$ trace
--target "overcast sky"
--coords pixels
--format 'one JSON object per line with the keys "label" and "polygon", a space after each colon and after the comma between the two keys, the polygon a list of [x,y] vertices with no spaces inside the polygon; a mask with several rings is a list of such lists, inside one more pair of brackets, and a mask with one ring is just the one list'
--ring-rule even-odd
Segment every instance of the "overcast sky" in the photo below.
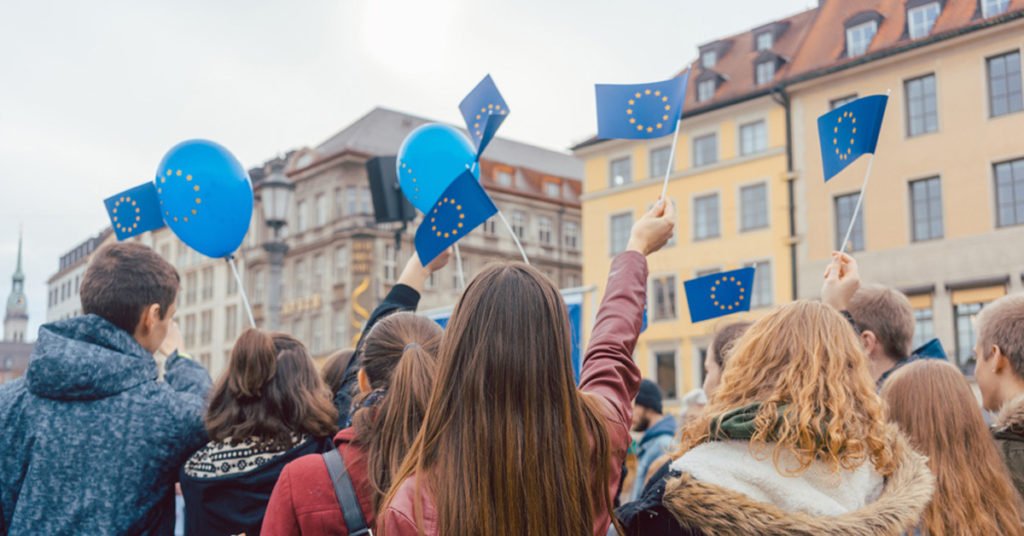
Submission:
{"label": "overcast sky", "polygon": [[693,0],[280,0],[69,1],[13,0],[0,5],[0,298],[6,303],[14,267],[19,223],[25,227],[25,265],[32,335],[45,318],[48,277],[57,271],[59,256],[108,224],[101,199],[151,178],[164,152],[180,140],[203,136],[224,144],[248,167],[291,148],[316,145],[377,105],[451,122],[460,121],[456,104],[487,72],[493,75],[512,111],[500,135],[562,151],[596,131],[592,84],[642,82],[668,78],[696,56],[696,45],[813,7],[814,0],[730,0],[716,3]]}

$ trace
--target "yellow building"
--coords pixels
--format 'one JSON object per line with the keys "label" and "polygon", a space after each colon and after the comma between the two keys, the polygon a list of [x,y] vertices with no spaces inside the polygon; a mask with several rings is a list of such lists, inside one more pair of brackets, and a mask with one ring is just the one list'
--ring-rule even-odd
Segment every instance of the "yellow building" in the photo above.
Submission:
{"label": "yellow building", "polygon": [[[644,376],[657,381],[670,405],[703,381],[703,358],[713,330],[720,324],[764,314],[772,305],[793,299],[794,247],[791,238],[792,179],[787,144],[786,101],[772,89],[789,68],[787,59],[793,56],[815,14],[810,11],[699,47],[700,57],[691,67],[691,77],[667,195],[677,206],[678,218],[674,243],[650,257],[650,284],[648,292],[648,327],[637,346],[636,359]],[[594,301],[602,296],[612,257],[625,248],[631,226],[659,197],[673,138],[667,137],[650,140],[589,140],[572,149],[584,162],[584,193],[582,197],[584,286],[597,288],[585,306],[591,319],[596,312]],[[710,273],[738,268],[757,264],[751,312],[693,325],[689,317],[682,281]],[[593,324],[584,322],[585,341]]]}
{"label": "yellow building", "polygon": [[824,2],[793,63],[785,89],[791,102],[795,163],[798,178],[797,213],[799,244],[798,295],[817,298],[823,270],[846,229],[869,158],[865,157],[826,184],[823,180],[815,118],[851,97],[891,92],[862,216],[851,239],[865,281],[897,287],[909,295],[915,310],[918,343],[939,336],[951,358],[970,374],[973,369],[973,317],[985,303],[1010,291],[1020,291],[1024,256],[1024,112],[1021,88],[1021,50],[1024,45],[1024,1],[1016,0],[879,1]]}

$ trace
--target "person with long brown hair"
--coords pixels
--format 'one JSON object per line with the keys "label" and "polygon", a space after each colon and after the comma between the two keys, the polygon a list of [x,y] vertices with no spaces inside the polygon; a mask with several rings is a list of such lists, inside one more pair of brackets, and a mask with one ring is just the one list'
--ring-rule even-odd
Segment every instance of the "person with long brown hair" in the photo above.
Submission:
{"label": "person with long brown hair", "polygon": [[227,370],[221,376],[212,391],[205,419],[206,429],[211,441],[188,459],[181,471],[180,479],[186,508],[185,523],[186,533],[208,535],[259,534],[267,502],[281,471],[287,463],[306,454],[321,452],[330,447],[330,438],[336,431],[337,412],[331,400],[331,394],[320,377],[310,355],[302,343],[287,334],[248,329],[237,340],[232,350]]}
{"label": "person with long brown hair", "polygon": [[675,208],[660,201],[633,226],[627,249],[613,260],[605,292],[582,366],[579,389],[574,382],[568,313],[557,287],[538,270],[521,263],[491,265],[474,278],[456,305],[438,351],[439,370],[421,428],[384,501],[378,526],[382,535],[442,534],[446,535],[605,534],[611,522],[610,512],[621,466],[630,440],[631,402],[637,392],[641,375],[631,356],[641,327],[647,280],[646,256],[660,249],[672,235]]}
{"label": "person with long brown hair", "polygon": [[936,492],[924,511],[918,526],[922,534],[996,534],[1008,536],[1024,534],[1021,503],[999,451],[985,423],[980,409],[968,382],[955,366],[943,360],[920,360],[904,366],[894,372],[884,384],[881,395],[888,405],[889,417],[908,437],[914,448],[928,457],[928,464],[936,478]]}
{"label": "person with long brown hair", "polygon": [[[370,330],[364,341],[358,379],[360,393],[355,400],[358,409],[354,412],[353,426],[340,431],[334,439],[334,444],[345,463],[367,528],[373,528],[382,497],[391,486],[392,478],[418,432],[434,382],[437,350],[442,336],[442,329],[436,322],[409,312],[398,312],[382,319]],[[301,534],[322,534],[324,527],[334,527],[332,534],[348,534],[348,529],[323,458],[317,454],[298,459],[285,467],[270,499],[263,526],[265,533],[278,535]]]}

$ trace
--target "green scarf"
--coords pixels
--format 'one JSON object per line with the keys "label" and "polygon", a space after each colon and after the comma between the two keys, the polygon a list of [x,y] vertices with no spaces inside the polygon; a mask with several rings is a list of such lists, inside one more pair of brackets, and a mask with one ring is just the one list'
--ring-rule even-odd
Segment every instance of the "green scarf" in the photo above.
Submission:
{"label": "green scarf", "polygon": [[[729,440],[751,440],[756,430],[755,420],[761,408],[761,403],[755,403],[725,413],[713,420],[710,425],[710,440],[714,441]],[[783,423],[783,416],[789,406],[784,404],[778,407],[778,414],[772,429],[778,428]],[[769,439],[776,434],[769,433]]]}

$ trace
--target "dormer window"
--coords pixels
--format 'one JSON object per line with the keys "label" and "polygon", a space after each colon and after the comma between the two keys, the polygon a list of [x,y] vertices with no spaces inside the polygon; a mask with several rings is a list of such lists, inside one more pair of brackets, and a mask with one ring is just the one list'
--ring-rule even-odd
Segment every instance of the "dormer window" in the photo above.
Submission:
{"label": "dormer window", "polygon": [[[918,39],[927,36],[931,31],[941,11],[941,8],[938,1],[933,1],[910,7],[908,6],[912,4],[908,2],[907,17],[907,28],[910,39]],[[919,4],[918,2],[914,2],[913,4]]]}
{"label": "dormer window", "polygon": [[760,51],[767,50],[771,49],[774,41],[772,32],[768,31],[764,31],[756,35],[755,40],[755,47],[756,51]]}
{"label": "dormer window", "polygon": [[762,85],[771,82],[775,75],[776,62],[773,60],[767,60],[756,63],[755,81],[757,85]]}
{"label": "dormer window", "polygon": [[869,21],[846,29],[847,56],[852,58],[862,55],[866,52],[877,30],[877,22],[873,21]]}
{"label": "dormer window", "polygon": [[698,102],[705,102],[713,98],[716,88],[716,79],[707,79],[709,80],[700,81],[697,86],[697,98]]}
{"label": "dormer window", "polygon": [[1009,6],[1009,0],[980,0],[981,6],[982,17],[987,18],[1002,14],[1002,13],[1006,12]]}
{"label": "dormer window", "polygon": [[713,68],[717,62],[717,51],[713,50],[704,52],[701,56],[701,64],[703,68],[708,69]]}

